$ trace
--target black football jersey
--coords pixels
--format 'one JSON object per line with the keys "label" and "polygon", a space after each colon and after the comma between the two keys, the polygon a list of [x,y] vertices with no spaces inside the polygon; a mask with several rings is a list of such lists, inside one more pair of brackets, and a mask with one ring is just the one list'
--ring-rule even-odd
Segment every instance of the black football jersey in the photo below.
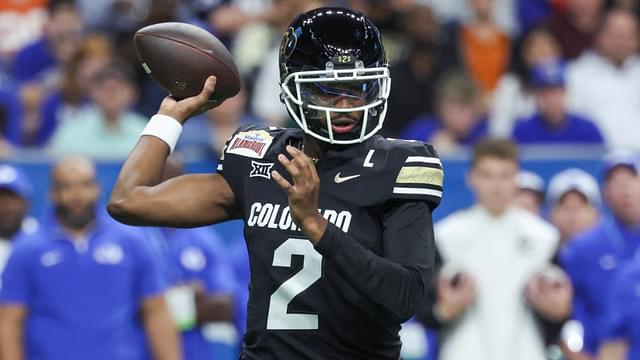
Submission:
{"label": "black football jersey", "polygon": [[241,359],[399,359],[400,346],[399,325],[412,316],[424,301],[433,271],[434,249],[431,213],[441,199],[443,174],[440,161],[431,146],[421,142],[386,139],[377,135],[362,143],[330,150],[316,164],[320,180],[319,211],[329,223],[326,232],[316,247],[297,227],[290,216],[287,195],[270,177],[274,168],[292,184],[290,176],[277,160],[277,154],[286,154],[285,145],[301,146],[304,133],[300,130],[248,126],[238,130],[227,142],[218,169],[233,190],[244,220],[244,233],[248,248],[251,270],[247,325]]}

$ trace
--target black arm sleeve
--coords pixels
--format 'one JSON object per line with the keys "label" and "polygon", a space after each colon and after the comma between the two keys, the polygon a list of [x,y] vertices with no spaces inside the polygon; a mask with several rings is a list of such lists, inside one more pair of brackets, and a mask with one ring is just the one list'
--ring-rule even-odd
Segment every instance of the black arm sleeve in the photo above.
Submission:
{"label": "black arm sleeve", "polygon": [[385,208],[383,219],[383,254],[379,255],[366,248],[330,223],[316,248],[332,266],[336,267],[353,286],[372,300],[395,314],[403,321],[413,316],[425,301],[428,287],[431,284],[434,266],[434,238],[431,211],[427,202],[419,201],[394,201]]}

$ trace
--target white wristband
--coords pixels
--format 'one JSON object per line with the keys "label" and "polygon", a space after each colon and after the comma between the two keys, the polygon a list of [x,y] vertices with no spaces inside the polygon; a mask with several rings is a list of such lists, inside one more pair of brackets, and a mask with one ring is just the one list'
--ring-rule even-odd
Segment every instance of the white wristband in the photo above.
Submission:
{"label": "white wristband", "polygon": [[140,136],[147,135],[157,137],[168,145],[170,149],[170,153],[172,153],[175,147],[182,130],[182,125],[177,120],[167,115],[157,114],[152,116],[148,123],[142,132]]}

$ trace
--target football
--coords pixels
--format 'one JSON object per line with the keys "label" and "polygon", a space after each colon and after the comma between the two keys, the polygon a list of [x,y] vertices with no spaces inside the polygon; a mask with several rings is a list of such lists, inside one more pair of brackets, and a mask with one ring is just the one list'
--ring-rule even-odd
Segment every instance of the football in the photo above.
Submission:
{"label": "football", "polygon": [[175,22],[166,22],[147,26],[137,31],[134,35],[134,47],[144,70],[175,98],[180,99],[197,95],[202,89],[207,76],[213,75],[217,77],[216,89],[209,99],[217,104],[236,95],[240,89],[240,79],[237,68],[229,51],[215,36],[203,29],[190,24]]}

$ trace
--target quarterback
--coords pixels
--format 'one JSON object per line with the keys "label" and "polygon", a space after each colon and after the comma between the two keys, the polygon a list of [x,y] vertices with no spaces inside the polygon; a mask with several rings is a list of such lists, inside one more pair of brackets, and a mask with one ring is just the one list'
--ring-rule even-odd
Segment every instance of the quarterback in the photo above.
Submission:
{"label": "quarterback", "polygon": [[291,129],[256,126],[241,127],[226,143],[216,174],[191,174],[160,183],[163,167],[188,116],[201,109],[215,89],[215,77],[208,78],[200,95],[179,101],[166,97],[122,168],[108,206],[111,216],[127,224],[178,227],[192,227],[243,218],[251,269],[247,327],[240,359],[398,359],[400,352],[399,325],[415,314],[425,301],[434,268],[434,247],[432,213],[441,200],[443,169],[433,147],[422,142],[385,139],[377,134],[384,121],[391,79],[379,31],[371,21],[360,13],[340,8],[321,8],[302,14],[293,21],[283,39],[280,50],[281,99],[299,128]]}

